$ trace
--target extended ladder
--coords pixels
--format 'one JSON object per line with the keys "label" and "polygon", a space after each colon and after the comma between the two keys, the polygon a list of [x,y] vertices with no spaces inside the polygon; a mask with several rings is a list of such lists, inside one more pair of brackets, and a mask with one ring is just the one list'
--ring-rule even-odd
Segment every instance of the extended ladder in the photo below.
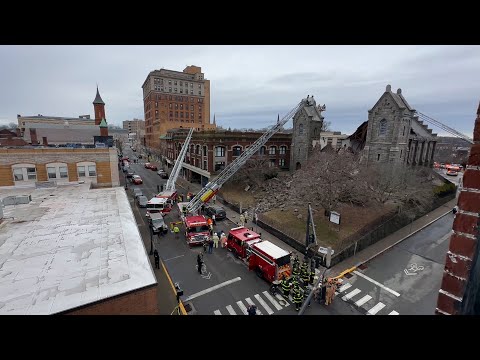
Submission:
{"label": "extended ladder", "polygon": [[259,138],[244,152],[232,162],[225,167],[217,177],[216,179],[206,184],[202,190],[194,196],[187,206],[187,211],[195,214],[202,204],[208,202],[220,189],[222,185],[244,165],[249,158],[253,155],[277,132],[296,114],[298,110],[304,106],[314,106],[313,97],[311,102],[308,97],[304,99],[271,128],[267,131]]}
{"label": "extended ladder", "polygon": [[184,160],[186,154],[188,150],[189,145],[193,132],[194,128],[192,127],[189,132],[187,136],[180,152],[177,158],[174,166],[169,178],[168,179],[165,189],[165,191],[174,191],[175,189],[175,183],[180,173]]}

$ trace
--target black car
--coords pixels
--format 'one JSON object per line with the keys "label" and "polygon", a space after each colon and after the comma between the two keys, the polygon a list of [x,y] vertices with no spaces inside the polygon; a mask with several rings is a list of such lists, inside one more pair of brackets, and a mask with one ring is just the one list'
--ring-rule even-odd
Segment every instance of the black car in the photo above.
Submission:
{"label": "black car", "polygon": [[205,212],[207,216],[212,217],[213,214],[215,214],[215,220],[222,220],[226,218],[226,213],[223,207],[213,205],[205,208]]}
{"label": "black car", "polygon": [[163,179],[168,179],[168,174],[162,169],[161,169],[157,171],[157,174]]}
{"label": "black car", "polygon": [[167,234],[168,232],[168,228],[165,222],[161,213],[157,214],[151,214],[149,220],[149,224],[152,230],[153,234]]}
{"label": "black car", "polygon": [[127,178],[131,178],[136,174],[132,171],[128,171],[126,176]]}

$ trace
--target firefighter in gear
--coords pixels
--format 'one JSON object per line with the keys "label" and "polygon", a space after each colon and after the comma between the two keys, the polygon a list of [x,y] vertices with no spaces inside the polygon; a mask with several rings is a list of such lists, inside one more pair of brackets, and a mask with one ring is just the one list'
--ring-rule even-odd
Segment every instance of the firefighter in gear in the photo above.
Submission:
{"label": "firefighter in gear", "polygon": [[288,298],[289,296],[292,285],[289,279],[286,279],[285,276],[282,280],[281,284],[282,290],[285,296]]}
{"label": "firefighter in gear", "polygon": [[315,276],[315,270],[313,267],[310,272],[310,277],[309,281],[311,285],[313,285]]}
{"label": "firefighter in gear", "polygon": [[293,298],[293,302],[295,303],[296,311],[299,311],[302,303],[303,297],[303,295],[298,285],[294,286],[292,294]]}
{"label": "firefighter in gear", "polygon": [[297,276],[293,277],[292,276],[291,284],[292,282],[292,287],[294,288],[299,286],[299,277]]}
{"label": "firefighter in gear", "polygon": [[300,266],[298,264],[294,264],[293,270],[292,273],[293,277],[296,277],[300,275]]}
{"label": "firefighter in gear", "polygon": [[310,274],[306,268],[304,272],[303,271],[301,276],[304,286],[307,286],[309,282],[310,278]]}
{"label": "firefighter in gear", "polygon": [[325,305],[329,305],[332,302],[335,295],[335,291],[337,290],[338,282],[338,280],[336,279],[330,279],[327,281],[326,294],[326,298]]}
{"label": "firefighter in gear", "polygon": [[302,275],[305,272],[307,272],[308,264],[307,266],[307,261],[305,258],[302,264],[301,269],[300,268]]}

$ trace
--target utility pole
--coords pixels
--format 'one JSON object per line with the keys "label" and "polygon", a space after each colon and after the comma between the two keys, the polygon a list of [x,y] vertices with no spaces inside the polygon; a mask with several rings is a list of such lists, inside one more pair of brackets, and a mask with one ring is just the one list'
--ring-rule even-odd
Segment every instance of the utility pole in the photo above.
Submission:
{"label": "utility pole", "polygon": [[[308,256],[308,252],[312,245],[317,245],[317,240],[315,227],[311,205],[309,202],[308,207],[307,221],[306,238],[305,243],[306,247],[305,256],[309,257]],[[312,258],[315,257],[313,253]]]}

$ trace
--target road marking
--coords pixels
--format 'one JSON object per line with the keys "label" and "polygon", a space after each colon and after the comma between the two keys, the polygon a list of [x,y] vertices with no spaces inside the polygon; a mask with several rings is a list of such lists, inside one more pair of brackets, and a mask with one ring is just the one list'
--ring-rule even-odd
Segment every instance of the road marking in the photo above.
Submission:
{"label": "road marking", "polygon": [[391,289],[376,281],[361,273],[355,270],[353,273],[371,282],[389,292],[398,297],[401,295],[397,292]]}
{"label": "road marking", "polygon": [[263,291],[264,296],[270,301],[277,310],[281,310],[282,308],[278,302],[266,291]]}
{"label": "road marking", "polygon": [[[284,306],[285,306],[285,307],[290,305],[288,301],[283,298],[280,294],[277,294],[275,295],[278,300],[282,302],[280,304]],[[284,303],[286,304],[283,304]]]}
{"label": "road marking", "polygon": [[346,301],[347,300],[353,297],[359,293],[361,292],[361,290],[357,288],[358,289],[354,289],[353,291],[342,297],[342,300]]}
{"label": "road marking", "polygon": [[[249,298],[249,297],[244,300],[250,305],[254,305],[256,306],[254,302]],[[260,311],[257,306],[257,309],[256,314],[259,315],[263,315],[261,311]]]}
{"label": "road marking", "polygon": [[237,304],[238,306],[244,314],[245,315],[247,315],[248,314],[247,309],[243,303],[241,302],[243,301],[237,301]]}
{"label": "road marking", "polygon": [[338,293],[339,291],[339,293],[344,291],[351,287],[352,285],[349,283],[347,283],[343,285],[339,288]]}
{"label": "road marking", "polygon": [[379,302],[372,308],[368,311],[367,315],[373,315],[377,314],[380,310],[384,308],[386,305],[381,302]]}
{"label": "road marking", "polygon": [[371,299],[373,298],[369,295],[365,295],[365,296],[361,298],[361,299],[356,302],[355,301],[355,305],[360,307],[361,306],[367,302]]}
{"label": "road marking", "polygon": [[237,278],[232,279],[216,285],[191,295],[184,300],[184,302],[189,301],[193,299],[203,295],[211,292],[225,286],[236,282],[241,280],[241,277],[237,277]]}
{"label": "road marking", "polygon": [[216,315],[222,315],[220,311],[221,310],[215,310],[214,313]]}
{"label": "road marking", "polygon": [[230,315],[237,315],[232,306],[230,305],[229,304],[226,308]]}
{"label": "road marking", "polygon": [[171,257],[173,258],[166,259],[163,261],[167,261],[181,257],[185,256],[183,255],[178,255],[180,256]]}
{"label": "road marking", "polygon": [[393,311],[388,314],[389,315],[399,315],[399,313],[395,311]]}
{"label": "road marking", "polygon": [[254,296],[257,300],[264,308],[267,312],[269,316],[270,315],[274,313],[273,311],[260,296],[259,294],[255,294]]}

